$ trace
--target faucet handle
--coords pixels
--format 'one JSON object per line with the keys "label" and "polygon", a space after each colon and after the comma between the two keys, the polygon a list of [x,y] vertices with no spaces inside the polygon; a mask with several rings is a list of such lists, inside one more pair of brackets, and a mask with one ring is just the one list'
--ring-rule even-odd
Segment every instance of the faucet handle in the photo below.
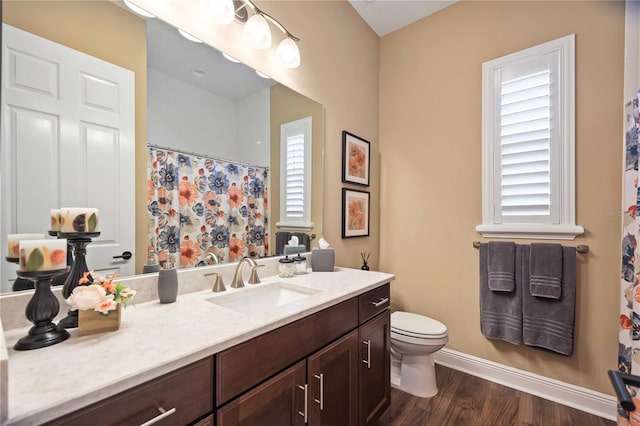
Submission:
{"label": "faucet handle", "polygon": [[210,274],[205,274],[205,277],[215,275],[216,277],[215,283],[212,289],[213,292],[219,292],[226,291],[225,284],[224,286],[222,275],[221,273],[208,273]]}
{"label": "faucet handle", "polygon": [[248,284],[258,284],[260,283],[260,279],[257,273],[257,269],[261,267],[263,267],[266,265],[256,265],[252,267],[250,275],[250,276],[248,280]]}

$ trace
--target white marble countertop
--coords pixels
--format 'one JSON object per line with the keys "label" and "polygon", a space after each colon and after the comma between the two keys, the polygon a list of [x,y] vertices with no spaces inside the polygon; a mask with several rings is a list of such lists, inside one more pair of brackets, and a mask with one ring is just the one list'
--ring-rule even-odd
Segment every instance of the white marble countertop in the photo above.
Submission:
{"label": "white marble countertop", "polygon": [[[40,424],[76,410],[201,359],[367,291],[394,279],[394,274],[341,268],[336,268],[335,272],[311,272],[289,278],[269,277],[261,279],[263,283],[221,293],[213,293],[209,290],[180,295],[174,304],[162,304],[154,300],[124,309],[121,327],[119,331],[79,337],[76,330],[71,330],[71,337],[66,341],[50,347],[29,351],[14,351],[12,347],[16,341],[27,333],[28,328],[9,330],[4,335],[8,352],[8,424]],[[259,287],[281,282],[321,290],[309,296],[266,312],[248,316],[211,303],[206,300],[232,293],[259,291]]]}

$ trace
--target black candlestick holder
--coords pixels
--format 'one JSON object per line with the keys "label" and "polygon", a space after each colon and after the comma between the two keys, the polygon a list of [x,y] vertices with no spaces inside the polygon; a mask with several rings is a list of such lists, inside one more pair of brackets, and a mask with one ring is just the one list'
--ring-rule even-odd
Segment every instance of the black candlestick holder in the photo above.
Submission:
{"label": "black candlestick holder", "polygon": [[[68,243],[73,249],[73,254],[74,258],[72,267],[64,283],[62,293],[66,300],[78,285],[79,280],[83,277],[85,272],[89,272],[85,258],[87,245],[93,240],[91,239],[99,236],[101,232],[79,233],[65,233],[59,232],[58,237],[67,239]],[[66,329],[78,327],[78,311],[69,310],[66,317],[59,321],[58,325]]]}
{"label": "black candlestick holder", "polygon": [[58,300],[51,290],[51,284],[55,276],[68,271],[68,267],[67,269],[40,271],[18,271],[17,274],[20,278],[29,279],[35,283],[35,290],[34,294],[28,303],[25,310],[25,315],[34,325],[29,331],[27,336],[21,337],[14,346],[14,350],[31,350],[49,346],[59,343],[65,340],[70,336],[68,332],[52,322],[58,313],[60,305]]}
{"label": "black candlestick holder", "polygon": [[[30,290],[34,289],[34,282],[29,279],[25,279],[18,276],[14,281],[12,287],[12,291]],[[5,260],[10,263],[19,264],[19,257],[10,257],[6,256]]]}

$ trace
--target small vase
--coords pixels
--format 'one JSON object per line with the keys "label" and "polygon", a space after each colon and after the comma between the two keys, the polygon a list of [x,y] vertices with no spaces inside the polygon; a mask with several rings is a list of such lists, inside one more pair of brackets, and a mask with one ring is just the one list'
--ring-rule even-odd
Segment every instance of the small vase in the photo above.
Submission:
{"label": "small vase", "polygon": [[78,316],[79,323],[78,332],[79,336],[95,334],[110,331],[115,331],[119,329],[121,321],[121,309],[122,305],[118,304],[116,309],[110,312],[106,316],[94,310],[79,311],[79,318]]}

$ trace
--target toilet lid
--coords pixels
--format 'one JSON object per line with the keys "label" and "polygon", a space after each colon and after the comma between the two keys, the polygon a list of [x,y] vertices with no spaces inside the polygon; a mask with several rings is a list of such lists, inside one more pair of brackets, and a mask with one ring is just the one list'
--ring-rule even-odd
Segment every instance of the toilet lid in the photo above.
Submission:
{"label": "toilet lid", "polygon": [[445,325],[438,321],[428,317],[408,312],[397,311],[391,314],[391,330],[407,335],[417,337],[422,336],[441,337],[447,334],[447,329]]}

